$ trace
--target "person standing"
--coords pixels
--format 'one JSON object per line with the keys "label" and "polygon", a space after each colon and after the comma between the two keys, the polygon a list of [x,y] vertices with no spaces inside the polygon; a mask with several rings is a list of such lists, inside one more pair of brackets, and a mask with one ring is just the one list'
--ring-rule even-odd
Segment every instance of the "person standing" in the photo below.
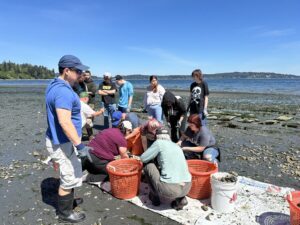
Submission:
{"label": "person standing", "polygon": [[166,91],[163,97],[162,104],[162,108],[167,122],[171,129],[171,140],[176,143],[181,135],[182,132],[184,132],[185,126],[182,122],[186,113],[186,107],[183,100],[180,96],[175,96],[172,92],[168,91]]}
{"label": "person standing", "polygon": [[162,109],[161,105],[164,93],[165,93],[165,89],[158,83],[158,79],[157,76],[150,76],[150,84],[147,88],[147,90],[144,96],[144,107],[148,113],[149,116],[151,116],[157,120],[161,123],[163,123],[163,116]]}
{"label": "person standing", "polygon": [[115,110],[116,112],[115,94],[116,92],[116,85],[112,82],[111,75],[109,72],[105,72],[103,76],[103,82],[99,85],[99,89],[98,93],[102,96],[102,100],[101,105],[105,108],[104,117],[104,127],[105,129],[110,127],[109,122],[110,118],[111,120],[112,114]]}
{"label": "person standing", "polygon": [[90,140],[94,138],[93,133],[93,121],[94,117],[100,116],[104,111],[104,109],[102,108],[98,111],[94,111],[88,104],[89,98],[89,94],[86,92],[81,92],[79,97],[80,97],[81,108],[81,112],[82,128],[86,128],[88,137],[89,139]]}
{"label": "person standing", "polygon": [[84,82],[86,86],[86,90],[89,96],[89,98],[88,105],[93,109],[95,109],[95,96],[97,89],[96,85],[93,80],[91,76],[91,72],[88,70],[86,70],[83,75],[84,75]]}
{"label": "person standing", "polygon": [[80,157],[87,157],[91,160],[89,152],[91,148],[84,145],[81,141],[81,124],[82,126],[80,111],[81,105],[78,95],[72,90],[72,86],[76,83],[83,71],[88,69],[88,67],[82,64],[80,60],[75,56],[71,55],[65,55],[60,59],[58,64],[59,70],[59,76],[50,82],[46,90],[45,96],[48,127],[46,133],[46,147],[53,161],[59,165],[60,171],[60,185],[58,191],[58,200],[57,209],[59,221],[62,221],[74,223],[83,221],[85,218],[85,214],[81,212],[77,212],[73,211],[73,205],[75,200],[77,204],[82,203],[83,199],[74,200],[74,188],[82,186],[82,173],[81,162],[77,155]]}
{"label": "person standing", "polygon": [[199,114],[200,117],[203,125],[206,125],[207,120],[206,118],[208,115],[207,109],[208,105],[208,99],[209,91],[207,83],[204,79],[203,76],[201,69],[197,69],[192,72],[192,77],[194,81],[190,86],[190,93],[191,93],[189,106],[187,111],[190,111],[190,115],[195,114]]}
{"label": "person standing", "polygon": [[121,75],[117,75],[115,78],[116,78],[116,83],[119,87],[119,96],[118,111],[120,111],[123,113],[130,112],[130,110],[132,105],[133,95],[134,93],[133,89],[133,85],[128,81],[124,80],[122,76]]}

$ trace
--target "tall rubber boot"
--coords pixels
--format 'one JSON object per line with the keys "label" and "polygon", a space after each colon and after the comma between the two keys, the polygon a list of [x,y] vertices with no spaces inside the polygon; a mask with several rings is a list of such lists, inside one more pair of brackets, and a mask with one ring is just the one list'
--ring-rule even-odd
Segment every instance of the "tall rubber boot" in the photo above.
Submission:
{"label": "tall rubber boot", "polygon": [[[73,209],[77,207],[78,206],[83,203],[83,199],[79,197],[75,198],[73,197],[74,201],[73,199]],[[74,187],[72,190],[72,195],[74,196]]]}
{"label": "tall rubber boot", "polygon": [[63,196],[59,196],[58,194],[58,211],[59,221],[64,222],[76,223],[81,222],[85,219],[85,214],[80,212],[74,212],[73,209],[74,196],[74,192],[71,192],[70,194]]}

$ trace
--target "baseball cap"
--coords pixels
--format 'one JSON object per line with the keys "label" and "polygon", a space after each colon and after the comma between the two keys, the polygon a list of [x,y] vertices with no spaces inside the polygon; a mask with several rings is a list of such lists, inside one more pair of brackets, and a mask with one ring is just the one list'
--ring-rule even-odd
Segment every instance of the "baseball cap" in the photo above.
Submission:
{"label": "baseball cap", "polygon": [[112,113],[112,125],[113,127],[117,127],[122,117],[122,112],[120,111],[116,111]]}
{"label": "baseball cap", "polygon": [[81,98],[89,97],[88,93],[86,92],[81,92],[79,95],[80,99]]}
{"label": "baseball cap", "polygon": [[122,121],[122,126],[127,129],[130,130],[132,130],[132,125],[130,121],[126,120],[124,121]]}
{"label": "baseball cap", "polygon": [[109,77],[110,78],[112,76],[110,72],[104,72],[103,77]]}
{"label": "baseball cap", "polygon": [[64,55],[59,61],[58,66],[62,68],[74,68],[83,71],[87,70],[90,68],[87,66],[82,64],[82,62],[76,56],[70,55]]}
{"label": "baseball cap", "polygon": [[169,133],[168,129],[164,127],[161,127],[156,130],[156,135],[169,134]]}
{"label": "baseball cap", "polygon": [[124,78],[120,75],[118,75],[114,78],[117,80],[122,80]]}

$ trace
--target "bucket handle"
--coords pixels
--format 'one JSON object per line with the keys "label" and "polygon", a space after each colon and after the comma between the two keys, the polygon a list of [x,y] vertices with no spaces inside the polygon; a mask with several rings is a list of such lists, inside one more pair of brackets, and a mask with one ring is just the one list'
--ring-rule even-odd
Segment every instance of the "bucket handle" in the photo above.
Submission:
{"label": "bucket handle", "polygon": [[111,168],[115,171],[113,172],[116,172],[116,168],[113,166],[109,165],[106,167]]}
{"label": "bucket handle", "polygon": [[[220,191],[219,194],[220,194],[224,197],[231,199],[233,197],[228,195],[223,191]],[[233,194],[238,194],[236,192]]]}

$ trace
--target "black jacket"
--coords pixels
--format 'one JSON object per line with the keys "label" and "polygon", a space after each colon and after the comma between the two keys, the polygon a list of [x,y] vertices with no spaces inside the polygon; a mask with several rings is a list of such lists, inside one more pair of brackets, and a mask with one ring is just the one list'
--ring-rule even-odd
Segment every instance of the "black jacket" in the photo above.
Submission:
{"label": "black jacket", "polygon": [[175,96],[172,92],[168,91],[166,91],[163,97],[162,103],[161,105],[165,116],[168,122],[170,121],[170,117],[173,116],[174,116],[178,119],[186,113],[186,107],[182,98],[178,96],[176,98]]}

